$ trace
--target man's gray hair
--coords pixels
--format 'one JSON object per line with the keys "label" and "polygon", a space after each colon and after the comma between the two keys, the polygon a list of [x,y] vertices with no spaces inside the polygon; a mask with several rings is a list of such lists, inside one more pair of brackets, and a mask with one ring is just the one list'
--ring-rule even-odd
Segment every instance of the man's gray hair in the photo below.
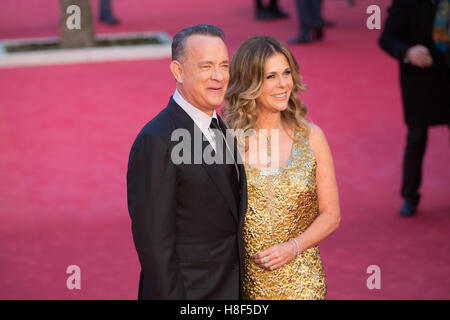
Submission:
{"label": "man's gray hair", "polygon": [[225,35],[222,29],[219,28],[219,27],[207,24],[201,24],[189,27],[184,29],[180,31],[175,35],[173,39],[171,49],[172,47],[172,60],[182,61],[185,52],[186,40],[189,36],[198,34],[199,35],[205,35],[209,36],[218,37],[224,39]]}

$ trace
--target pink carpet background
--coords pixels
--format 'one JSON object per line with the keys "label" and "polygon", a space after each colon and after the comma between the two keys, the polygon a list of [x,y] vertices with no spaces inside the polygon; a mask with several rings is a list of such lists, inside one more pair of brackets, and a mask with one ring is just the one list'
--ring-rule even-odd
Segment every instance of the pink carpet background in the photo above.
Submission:
{"label": "pink carpet background", "polygon": [[[130,147],[139,130],[166,105],[175,87],[169,68],[169,59],[0,69],[0,299],[133,299],[137,297],[139,265],[132,238],[126,200],[126,169]],[[397,63],[378,48],[377,41],[381,31],[366,29],[366,7],[378,3],[384,21],[390,0],[356,1],[356,7],[347,7],[345,0],[324,0],[324,17],[337,23],[335,27],[327,30],[324,42],[292,47],[308,90],[300,95],[309,109],[309,119],[324,129],[333,153],[340,194],[342,221],[339,229],[320,245],[327,278],[329,299],[450,299],[450,264],[449,135],[447,127],[431,128],[424,165],[423,196],[417,216],[408,220],[399,216],[401,167],[406,131],[403,121]],[[281,8],[292,15],[290,19],[263,22],[254,20],[253,1],[169,0],[113,0],[114,10],[123,23],[116,27],[96,25],[97,33],[156,30],[165,31],[171,36],[186,26],[209,22],[224,29],[230,56],[243,41],[254,35],[270,35],[284,41],[297,35],[298,25],[294,0],[280,0]],[[0,39],[58,35],[58,0],[13,0],[0,3]],[[67,290],[66,267],[77,264],[81,270],[81,290]],[[368,277],[367,268],[372,265],[379,266],[381,271],[381,289],[369,290],[366,283]],[[97,1],[93,1],[93,10],[97,13]]]}

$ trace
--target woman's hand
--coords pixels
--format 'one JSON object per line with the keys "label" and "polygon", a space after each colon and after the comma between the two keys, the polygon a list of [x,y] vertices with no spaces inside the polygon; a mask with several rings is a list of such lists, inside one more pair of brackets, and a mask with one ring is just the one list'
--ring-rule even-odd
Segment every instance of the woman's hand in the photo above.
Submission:
{"label": "woman's hand", "polygon": [[270,247],[267,249],[254,255],[252,259],[255,264],[262,268],[266,270],[274,270],[281,267],[296,257],[297,250],[294,243],[291,239],[290,241],[286,242]]}

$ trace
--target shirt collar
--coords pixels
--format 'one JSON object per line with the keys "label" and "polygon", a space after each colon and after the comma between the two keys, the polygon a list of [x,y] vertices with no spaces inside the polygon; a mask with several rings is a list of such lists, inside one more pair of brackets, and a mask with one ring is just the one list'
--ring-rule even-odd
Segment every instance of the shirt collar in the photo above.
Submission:
{"label": "shirt collar", "polygon": [[215,109],[212,116],[212,117],[195,107],[186,101],[181,95],[176,88],[174,95],[173,93],[173,98],[176,103],[188,114],[199,128],[204,132],[209,129],[212,118],[218,118]]}

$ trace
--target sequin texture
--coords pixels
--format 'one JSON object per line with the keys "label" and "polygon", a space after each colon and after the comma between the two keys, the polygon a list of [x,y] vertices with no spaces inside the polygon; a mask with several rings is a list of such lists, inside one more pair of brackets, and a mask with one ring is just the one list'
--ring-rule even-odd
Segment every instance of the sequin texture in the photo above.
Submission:
{"label": "sequin texture", "polygon": [[248,189],[248,206],[244,226],[244,237],[246,248],[246,263],[244,281],[244,299],[251,300],[279,300],[326,299],[326,284],[324,271],[318,247],[316,246],[301,252],[298,257],[279,268],[271,271],[265,270],[256,265],[252,260],[252,256],[270,247],[287,241],[299,235],[307,229],[318,215],[318,203],[316,177],[316,160],[310,148],[306,132],[298,127],[295,132],[294,141],[290,157],[286,164],[275,170],[260,169],[245,163]]}

